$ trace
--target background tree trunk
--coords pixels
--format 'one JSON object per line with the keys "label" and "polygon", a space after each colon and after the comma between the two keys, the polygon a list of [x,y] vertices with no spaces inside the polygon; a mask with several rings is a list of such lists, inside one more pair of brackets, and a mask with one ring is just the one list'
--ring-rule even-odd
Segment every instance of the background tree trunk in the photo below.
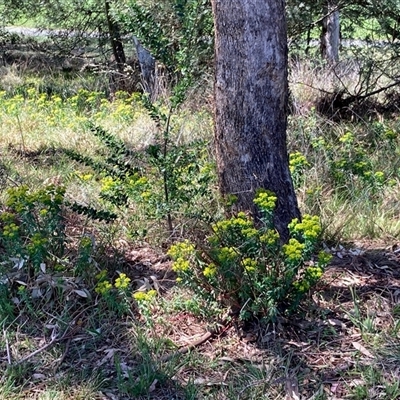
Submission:
{"label": "background tree trunk", "polygon": [[143,47],[139,40],[133,35],[133,42],[136,49],[136,52],[141,71],[141,78],[144,92],[148,93],[151,101],[155,100],[156,78],[156,61],[152,54],[147,49]]}
{"label": "background tree trunk", "polygon": [[321,44],[321,51],[322,57],[326,59],[329,64],[333,65],[339,61],[340,30],[339,12],[336,1],[328,0],[326,7],[326,16],[322,21]]}
{"label": "background tree trunk", "polygon": [[288,86],[287,77],[287,42],[284,0],[213,0],[215,31],[215,128],[216,151],[220,189],[223,195],[234,194],[237,198],[236,206],[240,210],[248,210],[257,215],[253,200],[257,188],[265,188],[274,192],[278,198],[274,223],[284,242],[288,239],[287,225],[295,217],[300,217],[297,201],[289,169],[286,139]]}
{"label": "background tree trunk", "polygon": [[116,73],[111,73],[109,77],[110,81],[110,92],[113,94],[119,90],[129,90],[128,78],[125,73],[126,61],[126,57],[122,40],[119,27],[117,23],[114,20],[110,12],[110,0],[105,0],[105,12],[107,23],[113,54],[114,59],[116,67]]}
{"label": "background tree trunk", "polygon": [[126,62],[126,58],[122,41],[119,28],[117,24],[113,19],[110,13],[110,0],[105,0],[105,11],[107,22],[113,53],[113,55],[119,71],[123,73],[125,66]]}

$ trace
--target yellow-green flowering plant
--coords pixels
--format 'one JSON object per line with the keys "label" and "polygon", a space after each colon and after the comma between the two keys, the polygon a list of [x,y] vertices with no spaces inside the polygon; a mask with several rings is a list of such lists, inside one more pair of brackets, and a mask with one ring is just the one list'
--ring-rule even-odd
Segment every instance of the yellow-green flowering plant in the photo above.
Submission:
{"label": "yellow-green flowering plant", "polygon": [[94,244],[94,239],[87,235],[81,238],[79,244],[77,258],[74,269],[76,275],[79,276],[88,277],[92,276],[93,272],[93,268],[95,263],[93,262]]}
{"label": "yellow-green flowering plant", "polygon": [[261,223],[256,225],[250,215],[242,212],[212,225],[212,234],[207,238],[206,246],[197,247],[192,243],[186,241],[173,245],[168,253],[174,261],[172,267],[178,276],[178,282],[192,289],[198,294],[229,308],[243,319],[254,317],[272,320],[279,315],[295,311],[299,303],[310,291],[322,276],[324,267],[329,263],[330,256],[323,252],[316,254],[321,235],[321,229],[319,217],[305,215],[301,221],[295,219],[289,224],[290,240],[282,245],[278,234],[273,227],[273,214],[277,199],[274,193],[260,189],[254,200],[261,212]]}
{"label": "yellow-green flowering plant", "polygon": [[157,297],[158,293],[155,289],[151,289],[146,291],[139,290],[133,293],[132,292],[132,297],[137,307],[139,312],[142,316],[146,324],[152,327],[153,322],[152,315],[152,304]]}
{"label": "yellow-green flowering plant", "polygon": [[19,257],[27,261],[28,268],[38,271],[42,262],[51,267],[64,254],[65,232],[62,211],[65,191],[65,187],[50,185],[37,190],[30,190],[25,184],[18,187],[8,189],[6,203],[7,211],[0,214],[0,242],[6,250],[6,256]]}
{"label": "yellow-green flowering plant", "polygon": [[119,272],[118,277],[115,279],[114,284],[108,278],[108,274],[106,270],[102,270],[95,276],[97,283],[94,289],[98,295],[101,302],[103,302],[108,309],[118,315],[122,315],[126,314],[130,311],[132,304],[132,300],[129,295],[130,291],[130,286],[131,280],[125,273]]}
{"label": "yellow-green flowering plant", "polygon": [[[136,236],[139,231],[143,231],[143,217],[147,222],[154,221],[167,222],[168,230],[172,233],[175,219],[190,218],[194,216],[198,219],[205,217],[204,212],[198,208],[198,204],[205,200],[209,201],[212,197],[211,183],[215,177],[214,165],[210,160],[206,141],[196,141],[186,144],[172,142],[169,136],[171,127],[158,138],[162,144],[158,143],[149,145],[144,152],[133,151],[130,147],[115,135],[92,123],[88,123],[88,127],[104,146],[104,154],[100,159],[87,156],[73,150],[65,150],[66,155],[92,169],[94,174],[101,178],[100,196],[107,206],[125,207],[133,203],[137,211],[132,219],[131,233]],[[159,107],[152,105],[154,113],[160,111]],[[91,216],[89,211],[81,210],[87,215]]]}
{"label": "yellow-green flowering plant", "polygon": [[[349,198],[354,199],[358,199],[362,196],[368,196],[372,202],[385,186],[391,184],[390,169],[386,169],[388,164],[379,160],[379,154],[388,146],[386,149],[393,153],[393,142],[386,142],[396,139],[396,132],[388,130],[381,123],[373,124],[375,134],[379,134],[379,138],[376,142],[373,140],[365,140],[365,136],[348,131],[339,137],[331,140],[328,144],[324,138],[320,138],[314,139],[312,145],[320,154],[315,156],[315,159],[325,159],[324,163],[327,168],[327,177],[331,186],[334,187],[336,192]],[[384,132],[389,132],[387,137]]]}
{"label": "yellow-green flowering plant", "polygon": [[306,158],[303,154],[298,151],[295,152],[290,154],[289,157],[289,166],[293,182],[295,186],[296,187],[300,186],[303,180],[303,176],[306,169],[310,168],[310,165]]}
{"label": "yellow-green flowering plant", "polygon": [[[69,299],[73,293],[86,299],[90,296],[88,292],[81,290],[74,282],[74,292],[69,291],[68,282],[71,278],[68,272],[68,278],[64,278],[62,273],[67,269],[72,270],[81,277],[91,261],[92,251],[92,240],[88,237],[83,237],[76,253],[76,257],[71,257],[71,248],[67,239],[64,208],[64,199],[65,187],[50,185],[37,189],[31,189],[26,185],[7,189],[4,205],[0,214],[0,274],[3,278],[12,273],[18,273],[16,280],[20,284],[19,288],[15,285],[16,281],[11,279],[3,280],[4,292],[7,296],[3,298],[5,304],[10,301],[15,312],[25,306],[31,312],[36,313],[35,309],[49,307],[56,303],[63,305],[63,301]],[[4,307],[0,306],[0,316],[5,316]],[[104,286],[98,290],[104,291],[108,288]],[[18,299],[18,304],[14,303],[13,298]]]}

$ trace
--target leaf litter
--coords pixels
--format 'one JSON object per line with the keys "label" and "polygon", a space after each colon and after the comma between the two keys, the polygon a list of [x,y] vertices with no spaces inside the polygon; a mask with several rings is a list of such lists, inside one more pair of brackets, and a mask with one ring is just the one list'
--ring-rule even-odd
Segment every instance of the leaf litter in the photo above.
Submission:
{"label": "leaf litter", "polygon": [[[198,398],[226,399],[234,394],[239,398],[249,398],[255,394],[262,395],[268,393],[268,398],[285,399],[350,398],[356,386],[372,386],[364,373],[369,368],[379,371],[381,384],[373,384],[377,398],[385,396],[387,384],[400,379],[399,303],[400,293],[400,251],[366,246],[355,251],[340,249],[340,256],[335,256],[311,300],[296,318],[281,318],[274,324],[265,325],[255,322],[247,326],[231,322],[205,340],[200,340],[210,329],[209,322],[188,311],[167,311],[160,306],[152,310],[152,324],[147,327],[138,313],[135,320],[119,320],[111,318],[95,322],[93,310],[77,307],[74,318],[67,327],[63,325],[55,340],[54,347],[63,361],[57,368],[57,378],[84,369],[101,370],[104,387],[98,389],[98,399],[130,398],[121,388],[121,381],[139,380],[144,363],[158,372],[170,363],[173,371],[170,375],[157,374],[149,380],[143,394],[135,397],[156,399],[185,398],[183,388],[192,383],[197,389]],[[124,270],[140,289],[155,288],[160,296],[168,300],[174,288],[174,278],[169,261],[164,255],[149,248],[124,249]],[[19,342],[8,348],[14,358],[25,359],[43,346],[44,351],[33,354],[32,360],[45,357],[46,347],[51,341],[39,335],[29,335],[21,330],[18,334]],[[35,390],[36,382],[39,378],[42,383],[53,379],[55,361],[37,364],[32,376],[37,377],[25,387],[26,395]],[[68,278],[64,284],[71,297],[87,300],[89,291],[80,283]],[[42,269],[42,278],[35,286],[45,294],[52,285],[52,278]],[[49,318],[47,326],[59,326],[55,318]],[[138,338],[137,325],[141,326],[146,337]],[[179,348],[191,346],[186,354],[176,353]],[[0,350],[0,363],[7,359],[7,354]],[[11,277],[16,283],[24,278],[17,274]],[[30,343],[28,348],[21,346],[25,339]],[[163,343],[157,349],[153,348],[155,343]],[[178,357],[164,358],[175,353]],[[198,345],[190,346],[198,340]],[[149,352],[145,357],[144,350]]]}

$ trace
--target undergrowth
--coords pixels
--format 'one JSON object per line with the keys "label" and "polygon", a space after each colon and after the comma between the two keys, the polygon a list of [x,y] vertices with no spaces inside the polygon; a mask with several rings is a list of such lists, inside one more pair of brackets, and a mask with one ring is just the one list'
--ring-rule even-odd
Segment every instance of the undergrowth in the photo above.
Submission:
{"label": "undergrowth", "polygon": [[212,226],[213,234],[208,237],[205,244],[196,249],[195,245],[187,241],[173,245],[168,253],[174,260],[172,267],[178,274],[178,282],[192,289],[195,293],[204,297],[212,302],[220,302],[223,307],[228,307],[233,315],[238,315],[241,320],[257,318],[274,321],[281,315],[289,314],[297,310],[300,302],[314,287],[322,275],[331,255],[322,252],[314,259],[321,233],[321,229],[318,217],[304,215],[302,222],[295,219],[289,224],[290,238],[287,244],[281,245],[279,236],[273,226],[273,214],[277,197],[272,193],[260,191],[254,200],[263,215],[257,227],[251,217],[242,212],[226,220],[219,221]]}

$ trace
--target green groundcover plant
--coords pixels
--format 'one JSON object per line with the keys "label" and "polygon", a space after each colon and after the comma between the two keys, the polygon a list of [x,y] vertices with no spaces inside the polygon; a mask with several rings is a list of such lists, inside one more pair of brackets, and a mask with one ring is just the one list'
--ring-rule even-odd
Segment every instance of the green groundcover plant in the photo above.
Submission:
{"label": "green groundcover plant", "polygon": [[274,320],[280,315],[293,313],[301,302],[322,276],[324,267],[329,263],[330,255],[322,251],[315,257],[321,234],[321,226],[318,216],[304,215],[302,221],[295,219],[289,224],[290,234],[289,242],[282,245],[278,234],[273,226],[273,215],[277,198],[272,192],[260,190],[254,200],[262,214],[261,220],[256,223],[250,216],[243,212],[214,224],[204,246],[198,246],[186,240],[172,246],[168,253],[173,260],[173,269],[178,275],[177,281],[210,300],[219,302],[223,307],[228,307],[244,321],[253,317],[264,318],[269,321]]}
{"label": "green groundcover plant", "polygon": [[65,216],[66,210],[65,187],[52,185],[37,189],[30,189],[26,184],[6,190],[7,197],[4,206],[4,211],[0,211],[0,320],[14,320],[17,312],[28,312],[37,319],[46,310],[55,313],[64,309],[65,304],[76,305],[83,301],[86,305],[95,296],[98,307],[119,316],[131,313],[135,304],[143,315],[147,312],[149,303],[158,293],[154,290],[132,292],[130,279],[124,272],[118,272],[118,276],[109,277],[109,271],[103,269],[97,273],[99,264],[95,261],[96,255],[94,242],[90,236],[84,234],[74,245],[67,236]]}
{"label": "green groundcover plant", "polygon": [[6,202],[7,210],[0,214],[0,243],[3,247],[6,260],[8,256],[18,257],[27,264],[30,275],[40,270],[41,264],[47,263],[53,267],[57,265],[57,260],[61,258],[64,252],[65,236],[62,209],[62,205],[64,200],[65,188],[51,185],[35,191],[30,191],[27,185],[23,185],[7,190],[8,197]]}

